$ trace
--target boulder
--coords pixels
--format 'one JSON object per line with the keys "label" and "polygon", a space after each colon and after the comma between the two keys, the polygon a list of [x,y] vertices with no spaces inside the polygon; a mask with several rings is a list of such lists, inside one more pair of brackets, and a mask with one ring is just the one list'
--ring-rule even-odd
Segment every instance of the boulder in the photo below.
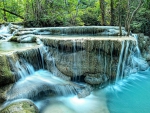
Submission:
{"label": "boulder", "polygon": [[0,112],[1,113],[39,113],[38,109],[34,103],[30,100],[26,99],[19,99],[21,100],[17,100],[13,101],[2,109]]}
{"label": "boulder", "polygon": [[96,74],[87,74],[85,78],[84,77],[85,82],[92,85],[101,84],[105,83],[109,78],[107,76],[100,73]]}

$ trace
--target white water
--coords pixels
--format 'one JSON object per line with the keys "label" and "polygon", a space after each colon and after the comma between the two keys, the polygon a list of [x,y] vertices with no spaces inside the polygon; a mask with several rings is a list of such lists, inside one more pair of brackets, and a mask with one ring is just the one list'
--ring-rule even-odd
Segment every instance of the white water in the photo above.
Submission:
{"label": "white water", "polygon": [[120,78],[120,71],[123,71],[121,65],[122,67],[121,63],[122,65],[123,54],[125,46],[124,48],[125,43],[124,45],[125,42],[123,40],[122,45],[121,52],[120,53],[118,65],[117,70],[116,79],[116,83]]}
{"label": "white water", "polygon": [[57,77],[56,77],[49,72],[45,70],[39,70],[30,75],[23,78],[16,82],[13,86],[9,91],[7,94],[7,100],[10,100],[24,98],[33,98],[39,94],[39,93],[43,91],[43,92],[47,92],[48,90],[48,95],[51,91],[59,95],[67,95],[71,94],[72,95],[77,93],[77,89],[78,90],[80,89],[69,82],[63,80]]}
{"label": "white water", "polygon": [[130,75],[130,76],[122,80],[119,80],[116,84],[112,85],[110,85],[104,89],[103,90],[95,91],[89,96],[85,98],[79,99],[75,96],[61,97],[51,97],[43,99],[39,101],[35,102],[38,107],[41,111],[41,113],[51,113],[49,112],[58,113],[149,113],[150,109],[150,91],[149,93],[150,87],[150,71],[148,68],[148,70]]}
{"label": "white water", "polygon": [[6,26],[2,25],[0,29],[0,34],[9,34],[9,26]]}
{"label": "white water", "polygon": [[[33,74],[35,71],[32,65],[31,65],[24,60],[22,60],[23,66],[21,65],[19,61],[17,61],[15,65],[18,70],[18,74],[19,78],[23,79],[27,76]],[[18,77],[17,76],[17,78],[18,78]]]}
{"label": "white water", "polygon": [[[120,82],[118,78],[115,85],[108,86],[105,90],[106,96],[100,91],[95,93],[95,92],[89,96],[83,99],[79,99],[75,96],[61,97],[52,97],[44,99],[40,101],[36,102],[36,104],[41,110],[42,113],[48,113],[50,112],[57,113],[109,113],[110,109],[110,113],[149,113],[150,109],[150,104],[148,100],[150,99],[149,92],[148,93],[149,87],[149,70],[146,70],[148,71],[138,73],[131,75],[132,76],[121,81]],[[31,65],[23,64],[27,67],[26,68],[22,67],[17,61],[16,66],[19,70],[18,72],[22,78],[22,79],[17,82],[12,88],[8,94],[7,100],[8,98],[8,100],[20,98],[32,98],[42,91],[46,91],[50,88],[54,89],[54,93],[55,92],[59,94],[67,95],[69,93],[75,93],[74,88],[68,86],[66,87],[60,87],[56,85],[64,85],[69,83],[67,82],[57,78],[47,71],[43,70],[38,70],[40,71],[35,72]],[[138,67],[137,71],[141,69],[143,66],[143,64],[145,68],[147,66],[143,59],[139,58],[135,55],[136,53],[134,53],[129,56],[132,60],[132,67]],[[124,42],[122,47],[125,51],[125,56],[123,61],[122,70],[124,69],[125,65],[126,56],[128,49],[128,45],[125,50],[124,48]],[[123,70],[121,73],[119,69],[120,69],[121,61],[119,64],[118,71],[118,77],[123,75]],[[106,60],[106,56],[105,59],[105,69],[104,73],[106,70],[107,65]],[[48,51],[43,48],[44,53],[40,53],[43,55]],[[121,59],[123,59],[123,52],[121,52],[120,60]],[[47,55],[47,60],[49,57],[51,55]],[[44,67],[44,61],[42,61],[43,65],[43,69]],[[137,53],[139,53],[139,49],[136,47],[138,52]],[[53,64],[55,65],[54,58],[53,60]],[[42,56],[42,59],[44,59],[44,56]],[[108,106],[109,110],[107,108],[107,104]],[[26,72],[29,70],[29,73]],[[107,99],[107,103],[106,102],[106,97]],[[44,104],[46,103],[47,105]]]}
{"label": "white water", "polygon": [[46,98],[42,100],[35,102],[35,103],[41,111],[41,113],[109,113],[108,109],[107,108],[106,100],[105,95],[103,91],[94,91],[91,95],[85,98],[82,98],[80,99],[75,96],[61,97],[52,97]]}

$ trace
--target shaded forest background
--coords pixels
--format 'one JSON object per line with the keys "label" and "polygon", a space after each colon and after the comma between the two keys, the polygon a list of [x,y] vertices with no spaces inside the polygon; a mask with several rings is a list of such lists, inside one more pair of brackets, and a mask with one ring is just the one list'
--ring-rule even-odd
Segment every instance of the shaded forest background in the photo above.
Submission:
{"label": "shaded forest background", "polygon": [[23,22],[25,27],[32,27],[63,26],[88,26],[97,25],[95,26],[102,25],[122,26],[126,27],[126,30],[131,29],[132,32],[141,32],[145,34],[146,35],[150,35],[150,0],[0,0],[0,23],[11,22]]}

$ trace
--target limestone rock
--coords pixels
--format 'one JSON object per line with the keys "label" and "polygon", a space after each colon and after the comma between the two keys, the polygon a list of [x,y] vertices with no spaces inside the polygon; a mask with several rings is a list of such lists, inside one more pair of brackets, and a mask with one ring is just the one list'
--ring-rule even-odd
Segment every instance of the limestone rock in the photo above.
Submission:
{"label": "limestone rock", "polygon": [[16,100],[12,102],[1,110],[0,113],[39,113],[38,109],[32,101],[27,99],[23,99],[21,100]]}
{"label": "limestone rock", "polygon": [[105,75],[99,73],[97,74],[90,74],[86,75],[85,79],[84,79],[86,83],[93,85],[105,83],[108,79],[109,78]]}
{"label": "limestone rock", "polygon": [[94,89],[90,86],[88,85],[85,85],[83,89],[82,87],[82,91],[81,89],[78,94],[77,93],[78,98],[84,98],[89,95],[90,95],[93,90]]}

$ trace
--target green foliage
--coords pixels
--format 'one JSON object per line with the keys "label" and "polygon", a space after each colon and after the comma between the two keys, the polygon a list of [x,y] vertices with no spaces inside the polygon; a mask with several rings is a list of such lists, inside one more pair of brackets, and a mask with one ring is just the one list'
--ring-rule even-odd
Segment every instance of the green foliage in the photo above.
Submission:
{"label": "green foliage", "polygon": [[[95,25],[101,25],[101,19],[102,21],[101,12],[102,12],[100,8],[100,0],[0,0],[0,23],[7,22],[24,22],[26,27],[32,27],[37,26],[35,27],[48,26],[79,26],[88,25],[86,26]],[[122,26],[125,26],[125,21],[128,8],[127,6],[128,0],[121,0],[121,8],[119,11],[119,2],[118,0],[104,0],[105,12],[105,25],[119,25],[119,20],[118,18],[120,14],[119,13],[120,11],[122,20],[121,21]],[[143,6],[139,11],[136,16],[133,20],[131,27],[132,31],[137,32],[143,32],[150,35],[149,31],[150,21],[149,23],[150,17],[149,18],[150,12],[150,0],[143,0]],[[130,12],[131,10],[130,16],[132,12],[137,6],[139,2],[134,2],[137,0],[130,0]],[[113,12],[110,11],[112,11],[111,2],[112,1],[113,1]],[[4,9],[8,10],[6,11],[2,10]],[[23,17],[23,19],[21,18],[19,17]],[[111,18],[113,18],[113,22],[112,20]]]}
{"label": "green foliage", "polygon": [[150,10],[148,10],[144,7],[142,7],[134,18],[134,20],[132,24],[131,25],[132,31],[138,33],[139,32],[147,34],[145,35],[150,35],[150,20],[149,22],[150,18]]}

